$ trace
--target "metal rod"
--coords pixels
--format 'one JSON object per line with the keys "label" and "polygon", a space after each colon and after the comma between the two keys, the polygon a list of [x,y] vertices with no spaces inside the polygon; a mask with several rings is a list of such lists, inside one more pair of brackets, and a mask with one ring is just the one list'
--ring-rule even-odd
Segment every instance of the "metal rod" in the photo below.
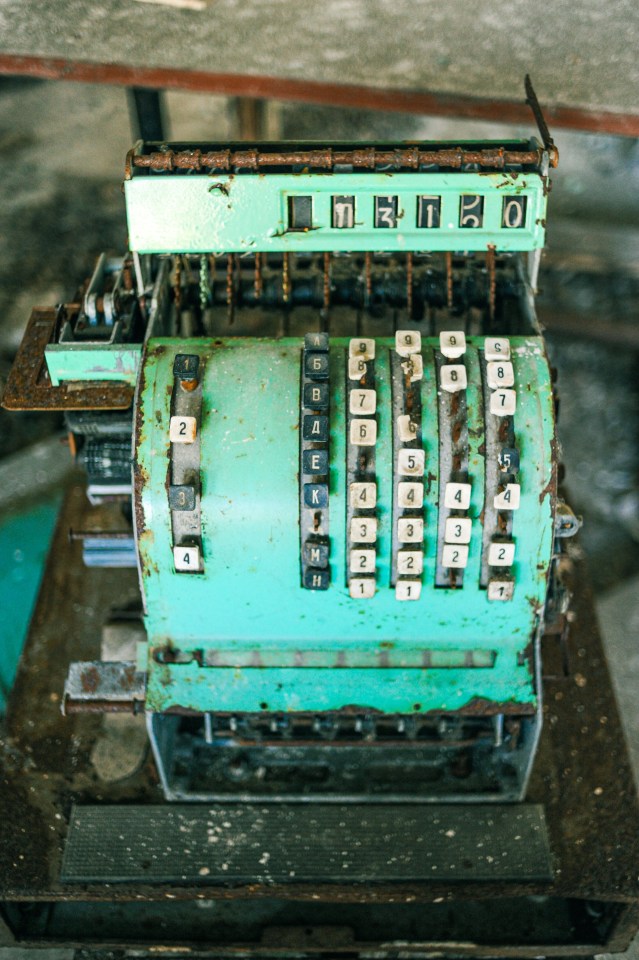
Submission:
{"label": "metal rod", "polygon": [[496,292],[496,259],[495,255],[496,251],[495,245],[489,244],[486,255],[487,263],[489,274],[489,317],[492,324],[495,318]]}
{"label": "metal rod", "polygon": [[412,252],[408,252],[406,256],[406,269],[407,301],[407,311],[409,319],[412,319],[413,309],[413,256]]}
{"label": "metal rod", "polygon": [[448,250],[445,254],[447,285],[447,305],[449,309],[452,309],[453,303],[453,281],[452,258],[452,253]]}

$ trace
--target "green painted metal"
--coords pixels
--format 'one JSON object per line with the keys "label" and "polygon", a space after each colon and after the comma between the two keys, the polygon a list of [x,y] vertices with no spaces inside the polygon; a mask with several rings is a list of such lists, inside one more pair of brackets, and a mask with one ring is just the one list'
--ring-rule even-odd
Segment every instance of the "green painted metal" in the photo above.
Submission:
{"label": "green painted metal", "polygon": [[[345,374],[346,339],[331,340],[331,466],[330,489],[331,588],[323,593],[300,588],[298,502],[300,339],[150,340],[141,378],[136,455],[139,547],[150,649],[147,708],[158,712],[177,706],[201,711],[332,710],[355,704],[388,712],[456,710],[479,698],[495,702],[535,703],[535,689],[528,654],[544,603],[552,548],[554,424],[549,370],[542,338],[511,338],[518,402],[514,425],[522,460],[521,505],[514,517],[516,589],[511,603],[491,603],[479,587],[484,474],[483,411],[477,350],[484,338],[470,338],[466,359],[469,372],[468,413],[474,530],[463,589],[435,588],[438,481],[438,425],[433,340],[424,340],[423,434],[431,485],[427,485],[424,584],[420,601],[399,604],[390,585],[392,441],[389,340],[378,340],[375,365],[378,397],[378,591],[371,601],[351,600],[346,584],[345,497],[346,493]],[[203,419],[201,429],[201,466],[204,574],[176,574],[173,568],[170,518],[166,488],[170,449],[167,440],[175,353],[199,353],[203,362]],[[154,654],[168,647],[201,657],[223,665],[201,667],[196,659],[181,663],[158,662]],[[459,667],[459,651],[472,651],[485,666],[479,669]],[[425,651],[439,667],[422,668]],[[350,662],[352,669],[334,668]]]}
{"label": "green painted metal", "polygon": [[64,381],[120,381],[135,385],[142,352],[142,344],[55,343],[47,345],[45,349],[45,358],[52,385],[57,386]]}
{"label": "green painted metal", "polygon": [[[424,172],[390,173],[326,173],[302,174],[186,176],[182,174],[136,175],[125,184],[130,249],[142,253],[218,253],[350,251],[485,251],[490,244],[500,251],[527,251],[544,246],[546,206],[544,179],[537,173]],[[293,196],[312,196],[313,228],[305,231],[288,230],[288,201]],[[397,228],[374,228],[374,196],[398,196],[399,215]],[[418,196],[441,196],[441,227],[429,229],[416,227]],[[483,228],[459,228],[461,195],[478,195],[484,198]],[[332,228],[332,196],[356,196],[355,227],[345,229]],[[520,195],[528,198],[524,229],[502,227],[503,198]]]}

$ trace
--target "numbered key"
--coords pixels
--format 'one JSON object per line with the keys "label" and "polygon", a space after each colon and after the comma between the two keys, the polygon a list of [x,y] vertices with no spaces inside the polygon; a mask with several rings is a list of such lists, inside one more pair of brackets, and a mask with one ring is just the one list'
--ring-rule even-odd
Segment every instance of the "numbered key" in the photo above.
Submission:
{"label": "numbered key", "polygon": [[395,598],[399,601],[408,601],[419,600],[421,595],[422,585],[421,581],[417,580],[413,581],[409,580],[398,580],[395,589]]}
{"label": "numbered key", "polygon": [[488,562],[489,566],[498,567],[506,567],[511,566],[514,560],[515,552],[515,543],[511,542],[495,542],[490,544],[488,555]]}
{"label": "numbered key", "polygon": [[363,517],[352,517],[350,525],[350,540],[354,543],[375,543],[377,538],[377,521],[375,518]]}
{"label": "numbered key", "polygon": [[171,510],[182,511],[193,511],[196,506],[196,490],[194,485],[169,485],[169,506]]}
{"label": "numbered key", "polygon": [[487,592],[487,597],[489,601],[507,601],[512,600],[514,593],[514,581],[501,579],[492,579],[488,581]]}
{"label": "numbered key", "polygon": [[405,376],[409,377],[411,383],[419,381],[423,378],[423,357],[419,354],[413,354],[401,364],[402,369]]}
{"label": "numbered key", "polygon": [[349,568],[352,573],[375,573],[376,553],[375,549],[351,549],[349,560]]}
{"label": "numbered key", "polygon": [[415,550],[400,550],[397,554],[397,570],[399,575],[420,576],[423,571],[423,552]]}
{"label": "numbered key", "polygon": [[398,502],[399,506],[405,509],[409,509],[413,508],[418,509],[423,506],[424,488],[423,483],[411,482],[401,482],[397,484],[398,492]]}
{"label": "numbered key", "polygon": [[349,405],[350,413],[357,415],[374,414],[376,410],[376,391],[369,389],[352,389],[349,395]]}
{"label": "numbered key", "polygon": [[377,424],[375,420],[361,419],[352,419],[350,426],[350,440],[351,444],[359,446],[375,446],[377,439]]}
{"label": "numbered key", "polygon": [[451,393],[458,392],[467,388],[467,375],[465,366],[462,364],[447,364],[440,367],[440,387],[444,390]]}
{"label": "numbered key", "polygon": [[462,545],[458,545],[444,544],[442,551],[442,567],[450,569],[455,569],[466,568],[468,561],[468,546]]}
{"label": "numbered key", "polygon": [[490,413],[499,416],[509,416],[514,415],[516,408],[516,394],[515,390],[509,389],[498,389],[491,394],[490,401]]}
{"label": "numbered key", "polygon": [[377,487],[375,482],[355,482],[350,484],[349,495],[350,506],[355,509],[375,509],[377,500]]}
{"label": "numbered key", "polygon": [[486,337],[484,345],[484,352],[486,361],[509,360],[511,355],[510,346],[510,341],[506,338],[494,338]]}
{"label": "numbered key", "polygon": [[349,594],[352,599],[369,599],[374,597],[376,590],[376,583],[375,579],[371,577],[365,578],[354,578],[350,580],[349,587]]}
{"label": "numbered key", "polygon": [[462,356],[466,350],[466,340],[464,331],[442,331],[439,338],[440,342],[440,350],[443,356],[449,359],[456,359]]}
{"label": "numbered key", "polygon": [[472,528],[472,522],[470,518],[465,518],[451,517],[446,520],[445,527],[445,542],[449,544],[469,544],[471,540]]}
{"label": "numbered key", "polygon": [[402,415],[397,418],[397,429],[399,440],[403,443],[412,442],[417,438],[418,426],[416,422],[411,419],[409,415]]}
{"label": "numbered key", "polygon": [[469,508],[472,488],[470,483],[459,483],[451,482],[446,484],[444,498],[444,506],[449,509],[465,510]]}
{"label": "numbered key", "polygon": [[395,335],[395,348],[397,353],[404,358],[420,352],[422,347],[421,340],[421,333],[418,331],[397,331]]}
{"label": "numbered key", "polygon": [[512,483],[505,485],[503,489],[494,498],[494,509],[502,511],[515,510],[519,509],[520,503],[520,485]]}
{"label": "numbered key", "polygon": [[170,431],[169,438],[171,443],[184,443],[188,444],[192,443],[196,440],[197,432],[197,422],[195,417],[191,416],[172,416],[170,420]]}
{"label": "numbered key", "polygon": [[420,518],[400,518],[398,521],[398,539],[400,543],[422,543],[424,538],[424,521]]}
{"label": "numbered key", "polygon": [[487,363],[487,376],[488,386],[492,389],[498,389],[502,387],[512,387],[514,384],[514,372],[512,363],[508,361],[495,361]]}
{"label": "numbered key", "polygon": [[397,461],[397,471],[399,475],[406,476],[423,476],[425,468],[425,451],[421,449],[404,448],[399,450]]}
{"label": "numbered key", "polygon": [[367,373],[367,364],[365,360],[360,357],[350,357],[348,363],[348,375],[350,380],[355,380],[360,381]]}
{"label": "numbered key", "polygon": [[373,360],[375,357],[375,340],[366,338],[360,338],[358,339],[351,339],[349,343],[349,357],[366,360]]}
{"label": "numbered key", "polygon": [[180,546],[173,549],[174,560],[174,564],[176,572],[200,572],[200,551],[198,546]]}

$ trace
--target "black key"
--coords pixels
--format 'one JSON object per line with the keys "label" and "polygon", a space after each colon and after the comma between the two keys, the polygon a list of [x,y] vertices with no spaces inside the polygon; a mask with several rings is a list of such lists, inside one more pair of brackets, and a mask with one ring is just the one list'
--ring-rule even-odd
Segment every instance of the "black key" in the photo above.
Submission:
{"label": "black key", "polygon": [[329,424],[328,417],[323,415],[303,415],[303,431],[302,435],[304,440],[311,441],[326,442],[329,438]]}
{"label": "black key", "polygon": [[498,461],[500,469],[505,472],[509,472],[515,474],[519,472],[520,462],[519,453],[516,449],[504,447],[500,451],[498,455]]}
{"label": "black key", "polygon": [[328,473],[328,452],[325,450],[305,450],[302,454],[302,473],[308,476],[326,476]]}
{"label": "black key", "polygon": [[326,570],[311,568],[307,568],[304,572],[303,581],[306,589],[317,590],[327,590],[330,584],[330,572],[327,568]]}
{"label": "black key", "polygon": [[302,557],[304,564],[323,569],[327,568],[329,559],[329,546],[328,542],[316,541],[308,541],[303,544]]}
{"label": "black key", "polygon": [[169,485],[169,505],[171,510],[190,511],[194,510],[196,505],[196,494],[195,487],[191,485]]}
{"label": "black key", "polygon": [[311,380],[324,380],[328,378],[329,372],[329,357],[328,353],[314,352],[304,354],[304,372]]}
{"label": "black key", "polygon": [[177,354],[174,360],[173,371],[173,376],[183,381],[192,381],[198,379],[199,369],[199,356],[195,355]]}
{"label": "black key", "polygon": [[327,484],[315,484],[311,483],[303,485],[303,498],[305,506],[316,509],[328,507],[329,492]]}
{"label": "black key", "polygon": [[304,350],[308,351],[327,352],[329,348],[329,334],[324,332],[325,333],[307,333],[304,338]]}
{"label": "black key", "polygon": [[329,405],[329,388],[327,383],[306,383],[303,389],[303,404],[305,408],[316,410],[328,409]]}

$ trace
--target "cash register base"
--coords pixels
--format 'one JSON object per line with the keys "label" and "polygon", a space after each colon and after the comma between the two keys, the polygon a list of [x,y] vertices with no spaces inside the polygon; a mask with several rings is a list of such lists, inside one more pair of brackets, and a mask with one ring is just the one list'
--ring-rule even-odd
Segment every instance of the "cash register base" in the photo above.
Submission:
{"label": "cash register base", "polygon": [[528,794],[523,804],[221,804],[165,804],[150,758],[130,777],[107,785],[98,778],[91,757],[105,720],[97,714],[62,718],[58,698],[50,692],[62,689],[69,661],[94,659],[99,626],[111,614],[105,598],[118,596],[122,608],[134,608],[139,595],[135,571],[84,569],[67,535],[69,528],[84,529],[88,519],[84,486],[78,482],[67,493],[10,706],[0,785],[0,945],[82,945],[90,951],[137,949],[142,953],[225,957],[248,951],[253,957],[373,956],[578,956],[625,949],[639,925],[639,808],[636,789],[581,558],[572,556],[575,618],[567,638],[544,637],[544,728]]}

